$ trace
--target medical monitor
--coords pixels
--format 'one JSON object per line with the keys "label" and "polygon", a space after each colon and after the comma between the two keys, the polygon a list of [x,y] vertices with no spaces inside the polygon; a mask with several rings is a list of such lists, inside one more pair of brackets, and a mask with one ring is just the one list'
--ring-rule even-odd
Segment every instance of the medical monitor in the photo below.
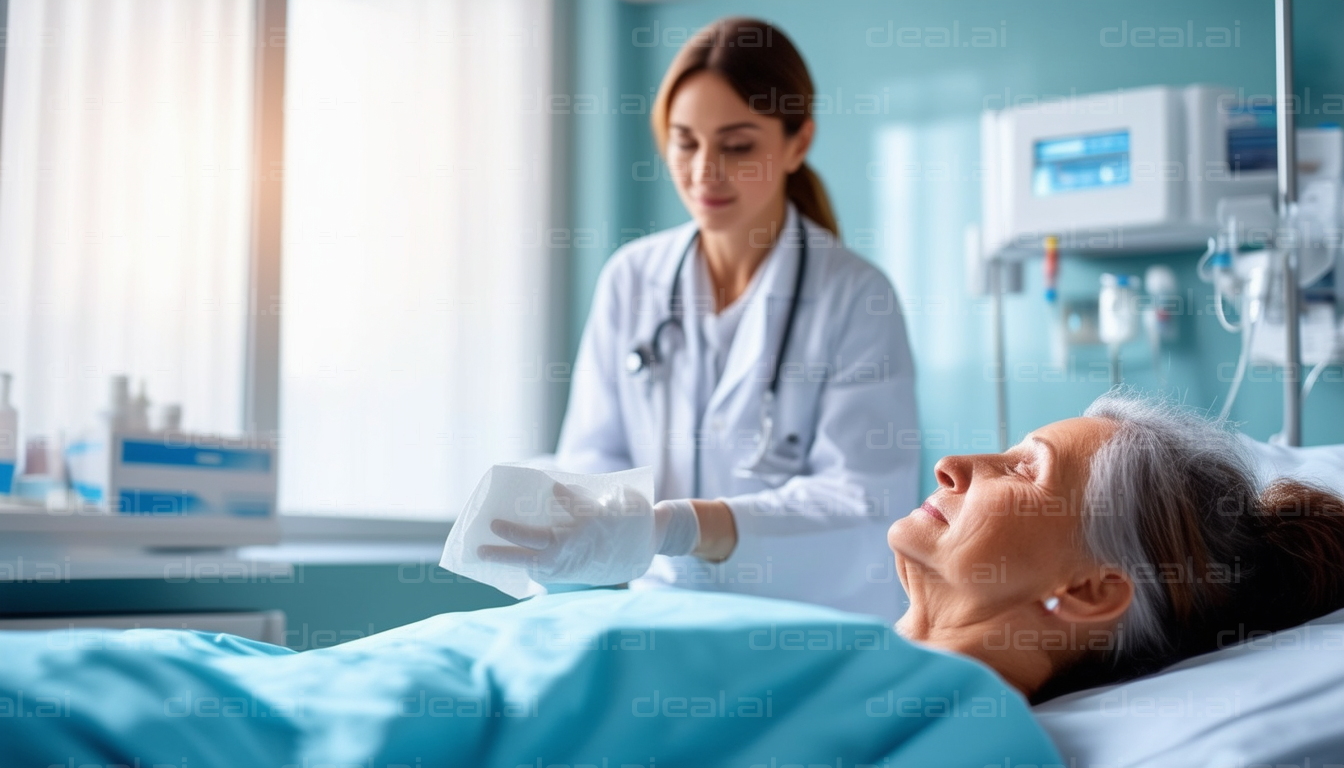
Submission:
{"label": "medical monitor", "polygon": [[1039,140],[1035,142],[1033,180],[1033,193],[1039,197],[1086,190],[1127,185],[1130,180],[1129,131],[1120,131]]}
{"label": "medical monitor", "polygon": [[1275,189],[1273,109],[1237,105],[1234,92],[1224,88],[1199,85],[1183,87],[1158,86],[1065,97],[1040,97],[984,112],[981,119],[983,226],[984,253],[1039,253],[1044,237],[1055,234],[1066,252],[1112,253],[1198,249],[1217,228],[1217,203],[1229,197],[1269,194]]}

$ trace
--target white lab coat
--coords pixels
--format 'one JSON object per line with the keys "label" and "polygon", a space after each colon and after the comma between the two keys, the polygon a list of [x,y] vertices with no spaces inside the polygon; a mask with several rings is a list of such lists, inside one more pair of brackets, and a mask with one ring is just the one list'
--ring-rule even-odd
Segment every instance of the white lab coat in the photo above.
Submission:
{"label": "white lab coat", "polygon": [[659,340],[666,362],[656,370],[632,376],[625,369],[626,358],[668,315],[668,296],[678,261],[697,229],[692,223],[633,241],[614,254],[602,271],[579,350],[556,459],[562,468],[579,472],[603,472],[653,465],[657,498],[720,498],[732,509],[738,533],[737,547],[726,561],[714,565],[692,557],[660,557],[632,588],[666,585],[806,601],[896,619],[906,604],[886,541],[886,528],[917,505],[919,451],[912,361],[898,299],[883,273],[839,244],[830,233],[805,218],[809,250],[802,294],[778,389],[775,440],[798,436],[792,477],[775,487],[760,479],[735,477],[734,469],[753,452],[761,424],[761,403],[786,321],[798,259],[795,210],[790,206],[786,229],[766,261],[732,341],[723,374],[707,393],[703,366],[709,365],[696,313],[714,311],[695,295],[702,260],[690,254],[679,286],[686,303],[683,332],[671,326]]}

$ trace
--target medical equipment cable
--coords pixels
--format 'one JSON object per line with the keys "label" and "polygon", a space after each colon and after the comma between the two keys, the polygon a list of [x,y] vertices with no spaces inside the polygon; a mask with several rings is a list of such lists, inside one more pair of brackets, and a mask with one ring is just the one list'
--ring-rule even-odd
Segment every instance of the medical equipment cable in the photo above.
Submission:
{"label": "medical equipment cable", "polygon": [[1314,366],[1306,378],[1303,387],[1302,399],[1304,404],[1326,368],[1339,361],[1339,357],[1341,350],[1337,335],[1327,355]]}
{"label": "medical equipment cable", "polygon": [[1227,399],[1220,414],[1220,420],[1226,420],[1229,416],[1237,397],[1247,369],[1251,352],[1254,333],[1258,324],[1257,319],[1251,319],[1243,318],[1241,324],[1244,329],[1242,333],[1242,347],[1232,382],[1229,388]]}
{"label": "medical equipment cable", "polygon": [[1230,333],[1237,333],[1241,332],[1244,319],[1234,324],[1227,320],[1224,306],[1223,293],[1219,291],[1215,291],[1215,314],[1220,324],[1224,329]]}
{"label": "medical equipment cable", "polygon": [[1235,295],[1239,283],[1233,266],[1236,260],[1236,220],[1234,216],[1230,221],[1228,234],[1220,239],[1209,237],[1207,249],[1196,265],[1197,276],[1203,281],[1214,286],[1215,315],[1222,328],[1229,333],[1240,333],[1245,319],[1241,317],[1236,325],[1227,319],[1223,296],[1230,294]]}
{"label": "medical equipment cable", "polygon": [[1227,400],[1222,411],[1221,418],[1227,418],[1235,401],[1246,372],[1252,352],[1254,335],[1264,312],[1272,290],[1272,277],[1267,266],[1251,269],[1242,292],[1244,302],[1238,325],[1241,330],[1243,339],[1242,348]]}
{"label": "medical equipment cable", "polygon": [[1304,382],[1302,398],[1304,403],[1310,395],[1312,390],[1325,369],[1330,365],[1332,361],[1331,357],[1327,357],[1316,364],[1312,369]]}

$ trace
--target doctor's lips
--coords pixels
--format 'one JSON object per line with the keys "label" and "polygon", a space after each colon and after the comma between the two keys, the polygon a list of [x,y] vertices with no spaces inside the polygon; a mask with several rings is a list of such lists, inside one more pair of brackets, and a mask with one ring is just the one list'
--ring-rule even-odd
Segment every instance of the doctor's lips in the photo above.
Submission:
{"label": "doctor's lips", "polygon": [[920,509],[930,516],[940,521],[945,524],[948,524],[948,520],[938,508],[933,505],[928,501],[926,501],[921,505]]}
{"label": "doctor's lips", "polygon": [[717,197],[699,196],[694,199],[701,207],[709,209],[725,207],[735,201],[735,197]]}

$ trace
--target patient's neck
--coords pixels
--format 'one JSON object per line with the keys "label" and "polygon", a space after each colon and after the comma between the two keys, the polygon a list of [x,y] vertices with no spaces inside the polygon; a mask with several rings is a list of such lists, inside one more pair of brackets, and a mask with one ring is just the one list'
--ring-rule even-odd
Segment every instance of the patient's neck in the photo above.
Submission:
{"label": "patient's neck", "polygon": [[1023,611],[1011,610],[989,615],[976,616],[956,611],[943,612],[928,610],[916,602],[897,624],[897,631],[906,639],[973,657],[991,667],[1012,686],[1028,697],[1037,691],[1066,663],[1066,659],[1056,658],[1060,652],[1045,650],[1041,641],[1044,626]]}

